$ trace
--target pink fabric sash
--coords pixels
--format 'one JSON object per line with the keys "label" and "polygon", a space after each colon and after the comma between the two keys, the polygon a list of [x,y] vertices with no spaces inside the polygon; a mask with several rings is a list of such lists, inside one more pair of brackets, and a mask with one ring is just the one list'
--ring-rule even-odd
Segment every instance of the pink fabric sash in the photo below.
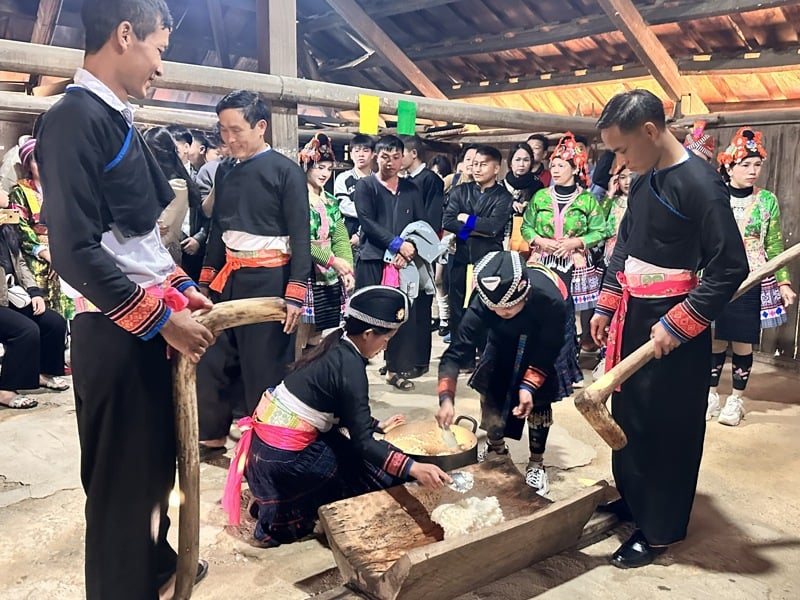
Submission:
{"label": "pink fabric sash", "polygon": [[662,298],[686,295],[698,285],[698,279],[695,274],[689,273],[678,275],[666,276],[664,280],[644,283],[640,281],[642,276],[635,276],[635,281],[629,281],[624,272],[617,272],[617,279],[622,287],[622,297],[619,305],[611,320],[608,337],[605,372],[609,371],[621,361],[621,355],[622,337],[629,299],[632,296],[642,298]]}
{"label": "pink fabric sash", "polygon": [[290,451],[301,451],[316,440],[318,431],[303,431],[262,423],[251,417],[245,417],[236,422],[242,434],[234,449],[234,455],[230,465],[226,480],[222,501],[222,508],[228,513],[229,523],[235,526],[240,524],[241,502],[241,485],[254,432],[265,443],[273,447]]}

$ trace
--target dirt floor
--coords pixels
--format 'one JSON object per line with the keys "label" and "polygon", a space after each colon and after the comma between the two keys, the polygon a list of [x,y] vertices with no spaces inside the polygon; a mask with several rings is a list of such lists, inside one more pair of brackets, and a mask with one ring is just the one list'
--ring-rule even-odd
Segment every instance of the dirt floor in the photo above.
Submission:
{"label": "dirt floor", "polygon": [[[688,539],[658,560],[657,564],[633,571],[621,571],[607,564],[608,556],[629,533],[628,526],[621,526],[591,546],[565,552],[463,596],[460,600],[501,600],[603,598],[747,599],[794,600],[800,596],[800,448],[796,441],[800,426],[800,375],[757,363],[746,400],[747,419],[736,429],[709,422],[701,476]],[[79,451],[71,392],[37,395],[41,407],[30,411],[0,410],[0,437],[3,441],[0,486],[0,598],[11,600],[76,600],[83,597],[83,495],[79,479]],[[227,532],[219,504],[227,459],[201,467],[201,555],[210,562],[210,573],[193,596],[199,600],[228,599],[234,595],[293,600],[320,594],[342,584],[329,550],[316,539],[268,550],[255,548]],[[610,452],[568,401],[555,406],[555,422],[546,453],[552,500],[564,498],[598,479],[610,479]],[[415,393],[390,392],[377,373],[377,365],[371,368],[374,414],[381,419],[399,411],[410,420],[430,420],[436,403],[434,374],[419,379]],[[478,400],[462,380],[457,405],[459,414],[477,415]],[[512,443],[512,456],[522,468],[528,456],[525,442]],[[434,355],[443,349],[437,338]],[[722,381],[731,381],[727,368]],[[491,568],[491,556],[486,557],[487,570]]]}

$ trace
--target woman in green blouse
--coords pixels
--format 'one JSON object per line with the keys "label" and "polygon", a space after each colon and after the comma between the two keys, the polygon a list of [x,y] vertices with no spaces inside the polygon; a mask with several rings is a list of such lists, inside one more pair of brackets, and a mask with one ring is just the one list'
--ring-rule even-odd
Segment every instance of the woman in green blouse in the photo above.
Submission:
{"label": "woman in green blouse", "polygon": [[[761,329],[780,326],[787,321],[786,308],[796,300],[796,295],[791,286],[787,269],[783,268],[735,301],[728,304],[715,321],[712,351],[712,374],[706,419],[717,417],[720,424],[737,426],[744,416],[743,395],[751,372],[753,360],[753,344],[759,343]],[[777,199],[773,193],[754,187],[767,154],[762,145],[762,134],[745,126],[737,132],[728,148],[718,156],[720,171],[729,188],[731,207],[741,233],[751,272],[779,254],[784,250],[780,221],[780,214]],[[730,341],[732,348],[732,392],[721,409],[717,388]]]}
{"label": "woman in green blouse", "polygon": [[595,197],[579,184],[587,185],[586,164],[586,153],[576,144],[573,135],[568,132],[562,139],[550,159],[552,185],[536,193],[525,211],[521,230],[524,239],[529,242],[533,251],[532,259],[556,271],[571,291],[576,311],[593,308],[596,304],[600,283],[597,271],[591,263],[588,250],[601,242],[606,237],[606,225],[603,213]]}
{"label": "woman in green blouse", "polygon": [[37,286],[42,290],[47,308],[55,311],[68,321],[74,317],[74,302],[62,292],[59,279],[51,267],[51,259],[48,241],[47,228],[41,221],[41,212],[43,204],[38,166],[33,155],[36,143],[35,138],[30,138],[21,146],[19,151],[23,176],[9,192],[9,205],[20,214],[19,228],[22,254],[27,266],[34,276]]}
{"label": "woman in green blouse", "polygon": [[[596,198],[585,189],[589,182],[586,151],[575,140],[574,136],[568,132],[563,137],[550,157],[551,185],[535,194],[525,211],[521,230],[523,238],[531,245],[531,262],[539,262],[553,270],[561,277],[570,293],[575,312],[591,309],[596,305],[601,283],[598,269],[592,264],[588,250],[606,238],[606,221]],[[577,362],[576,330],[574,312],[570,310],[564,347],[556,365],[559,376],[561,398],[572,394],[572,384],[582,381],[583,377]]]}
{"label": "woman in green blouse", "polygon": [[313,279],[309,283],[306,301],[303,307],[302,323],[298,331],[296,348],[298,357],[306,347],[318,345],[324,330],[337,328],[340,324],[346,293],[354,289],[353,258],[349,238],[335,197],[324,189],[332,174],[335,160],[329,140],[325,134],[316,134],[299,154],[307,175],[310,222],[311,252],[314,271]]}

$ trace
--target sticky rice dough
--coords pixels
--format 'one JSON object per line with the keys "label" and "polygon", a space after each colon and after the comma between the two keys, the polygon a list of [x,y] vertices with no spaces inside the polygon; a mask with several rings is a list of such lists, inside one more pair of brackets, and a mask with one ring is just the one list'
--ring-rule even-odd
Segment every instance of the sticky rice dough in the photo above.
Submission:
{"label": "sticky rice dough", "polygon": [[481,499],[474,497],[464,498],[453,504],[443,504],[435,508],[431,514],[431,519],[443,528],[445,539],[462,536],[504,522],[505,519],[496,496],[492,496]]}

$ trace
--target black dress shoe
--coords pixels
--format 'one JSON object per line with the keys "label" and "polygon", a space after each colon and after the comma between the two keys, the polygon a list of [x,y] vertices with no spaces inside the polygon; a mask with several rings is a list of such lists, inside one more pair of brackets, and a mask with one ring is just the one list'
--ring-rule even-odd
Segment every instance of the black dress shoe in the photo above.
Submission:
{"label": "black dress shoe", "polygon": [[440,325],[440,318],[436,318],[431,320],[431,332],[436,331],[439,329]]}
{"label": "black dress shoe", "polygon": [[628,540],[617,549],[612,556],[611,560],[611,564],[618,568],[624,569],[641,567],[652,563],[655,559],[666,551],[667,547],[654,547],[648,544],[641,531],[637,529]]}
{"label": "black dress shoe", "polygon": [[618,517],[620,521],[625,522],[633,521],[632,515],[628,506],[622,498],[618,498],[618,499],[609,503],[600,505],[596,508],[597,512],[614,514]]}
{"label": "black dress shoe", "polygon": [[450,330],[449,326],[445,325],[444,326],[440,326],[438,329],[438,333],[439,337],[446,337],[449,333],[450,335]]}

